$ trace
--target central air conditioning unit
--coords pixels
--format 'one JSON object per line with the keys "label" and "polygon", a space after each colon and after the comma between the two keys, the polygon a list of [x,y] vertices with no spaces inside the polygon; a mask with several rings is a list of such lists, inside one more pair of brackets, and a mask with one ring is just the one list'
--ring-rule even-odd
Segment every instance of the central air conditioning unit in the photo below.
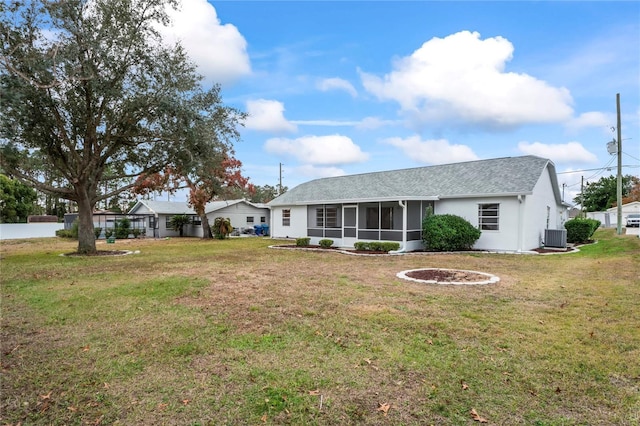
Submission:
{"label": "central air conditioning unit", "polygon": [[567,248],[567,233],[566,229],[545,229],[545,236],[544,243],[545,247],[563,248]]}

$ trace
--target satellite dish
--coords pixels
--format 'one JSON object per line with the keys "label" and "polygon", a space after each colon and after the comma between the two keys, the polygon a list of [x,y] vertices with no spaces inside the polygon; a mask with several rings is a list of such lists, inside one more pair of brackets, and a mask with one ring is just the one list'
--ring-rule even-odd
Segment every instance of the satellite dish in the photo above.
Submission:
{"label": "satellite dish", "polygon": [[608,153],[612,155],[617,154],[617,143],[614,138],[614,140],[611,141],[607,143],[607,149]]}

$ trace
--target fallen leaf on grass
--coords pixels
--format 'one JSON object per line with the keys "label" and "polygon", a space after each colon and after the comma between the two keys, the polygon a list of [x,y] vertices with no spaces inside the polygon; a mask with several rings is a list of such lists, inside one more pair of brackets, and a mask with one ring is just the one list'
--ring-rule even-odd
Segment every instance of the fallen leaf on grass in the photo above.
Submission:
{"label": "fallen leaf on grass", "polygon": [[462,382],[461,381],[462,390],[468,390],[469,388],[469,387],[466,383]]}
{"label": "fallen leaf on grass", "polygon": [[475,409],[472,408],[470,412],[472,419],[481,423],[488,423],[488,420],[482,417],[477,413]]}
{"label": "fallen leaf on grass", "polygon": [[49,391],[49,393],[44,395],[40,395],[40,398],[43,400],[49,400],[51,396],[52,392],[53,391]]}
{"label": "fallen leaf on grass", "polygon": [[313,390],[309,391],[309,395],[316,396],[320,395],[320,392],[317,388],[316,390]]}
{"label": "fallen leaf on grass", "polygon": [[383,403],[378,403],[378,407],[377,411],[381,411],[385,414],[383,415],[386,416],[391,407],[391,404],[387,403],[381,404]]}
{"label": "fallen leaf on grass", "polygon": [[157,407],[159,410],[163,410],[167,408],[168,404],[166,403],[159,403]]}
{"label": "fallen leaf on grass", "polygon": [[72,412],[76,412],[77,410],[77,408],[72,406],[68,406],[67,409]]}
{"label": "fallen leaf on grass", "polygon": [[267,414],[265,414],[261,417],[261,421],[265,423],[267,422]]}
{"label": "fallen leaf on grass", "polygon": [[190,400],[189,399],[186,399],[182,400],[183,405],[185,405],[185,406],[189,404]]}
{"label": "fallen leaf on grass", "polygon": [[90,350],[90,346],[88,345],[87,345],[81,349],[83,350],[81,351],[86,352]]}

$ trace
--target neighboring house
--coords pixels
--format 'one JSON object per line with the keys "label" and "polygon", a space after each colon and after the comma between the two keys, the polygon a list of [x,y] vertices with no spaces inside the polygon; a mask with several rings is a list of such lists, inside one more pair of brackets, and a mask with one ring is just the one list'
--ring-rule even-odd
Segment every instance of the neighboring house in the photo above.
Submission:
{"label": "neighboring house", "polygon": [[[146,236],[159,238],[179,236],[179,231],[175,231],[171,228],[170,223],[173,216],[181,214],[185,214],[192,218],[192,224],[185,226],[183,230],[183,236],[202,237],[202,230],[201,221],[199,217],[187,202],[175,202],[143,200],[137,202],[129,212],[130,215],[146,214],[149,216],[144,226],[147,230]],[[216,201],[208,203],[205,207],[205,212],[211,226],[216,218],[220,217],[229,218],[233,227],[239,229],[252,228],[256,225],[269,224],[269,208],[263,204],[255,204],[243,199],[238,200]]]}
{"label": "neighboring house", "polygon": [[[587,212],[586,215],[588,218],[595,219],[601,221],[602,227],[617,227],[617,207],[612,207],[603,212]],[[636,214],[640,214],[640,201],[635,201],[622,205],[622,226],[625,226],[626,222],[626,217],[630,214],[634,213]]]}
{"label": "neighboring house", "polygon": [[271,210],[271,233],[272,237],[310,237],[312,245],[325,238],[334,240],[334,246],[353,247],[354,242],[378,240],[400,242],[401,250],[410,251],[422,249],[421,224],[427,207],[431,207],[435,214],[454,214],[460,216],[481,229],[482,233],[474,248],[487,250],[526,251],[542,246],[546,229],[563,229],[568,205],[562,202],[554,164],[549,160],[534,156],[522,156],[362,174],[318,179],[297,186],[268,203]]}

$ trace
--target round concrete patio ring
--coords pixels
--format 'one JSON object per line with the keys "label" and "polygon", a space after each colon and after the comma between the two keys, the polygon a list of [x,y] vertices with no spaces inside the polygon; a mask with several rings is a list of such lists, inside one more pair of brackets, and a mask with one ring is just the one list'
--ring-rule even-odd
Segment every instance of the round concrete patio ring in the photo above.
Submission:
{"label": "round concrete patio ring", "polygon": [[[415,282],[431,284],[454,285],[478,285],[493,284],[499,282],[500,278],[494,275],[482,272],[466,270],[435,268],[419,268],[421,269],[416,269],[399,272],[396,276],[399,278]],[[433,275],[450,275],[447,279],[440,280],[434,279],[421,279],[410,276],[413,275],[419,275],[420,272],[433,272]],[[441,272],[445,274],[440,274]]]}

